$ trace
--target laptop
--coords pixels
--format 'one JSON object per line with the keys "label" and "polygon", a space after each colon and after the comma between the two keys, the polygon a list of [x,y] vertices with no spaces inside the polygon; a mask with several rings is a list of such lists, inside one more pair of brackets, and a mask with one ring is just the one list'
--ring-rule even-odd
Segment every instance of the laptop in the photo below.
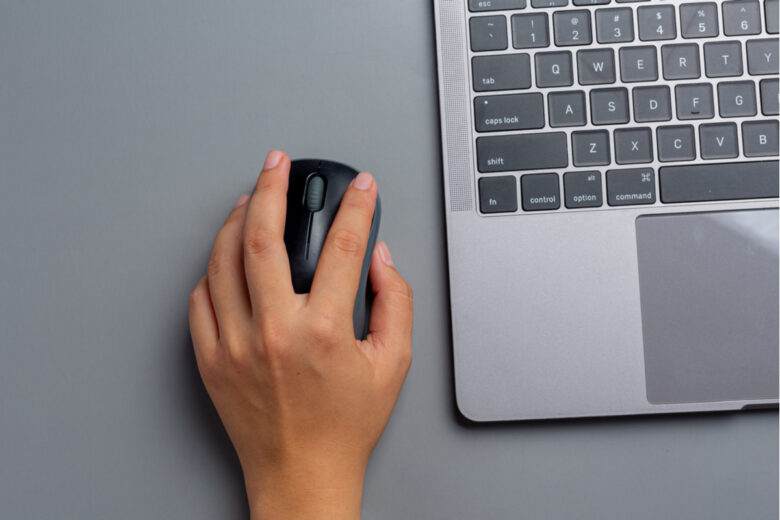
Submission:
{"label": "laptop", "polygon": [[670,1],[585,0],[434,0],[436,27],[456,403],[463,417],[477,422],[731,410],[778,406],[778,0]]}

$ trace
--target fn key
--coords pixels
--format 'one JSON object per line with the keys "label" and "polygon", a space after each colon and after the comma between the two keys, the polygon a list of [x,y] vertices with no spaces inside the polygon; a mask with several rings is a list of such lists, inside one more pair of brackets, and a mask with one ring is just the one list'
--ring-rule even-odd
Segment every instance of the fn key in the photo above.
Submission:
{"label": "fn key", "polygon": [[479,191],[480,209],[482,213],[512,213],[517,211],[517,182],[515,176],[502,176],[498,177],[486,177],[479,179]]}

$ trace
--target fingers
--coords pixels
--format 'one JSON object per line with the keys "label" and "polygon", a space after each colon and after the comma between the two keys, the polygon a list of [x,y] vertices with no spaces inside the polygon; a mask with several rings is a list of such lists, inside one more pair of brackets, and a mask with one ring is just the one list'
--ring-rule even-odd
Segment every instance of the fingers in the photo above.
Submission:
{"label": "fingers", "polygon": [[189,303],[189,322],[191,334],[196,351],[201,351],[215,348],[219,339],[217,322],[211,302],[207,278],[203,277],[190,294]]}
{"label": "fingers", "polygon": [[312,305],[328,308],[329,312],[336,316],[345,316],[351,319],[360,278],[376,202],[377,188],[375,181],[369,173],[362,172],[352,181],[341,202],[339,210],[329,232],[320,257],[313,281],[309,300]]}
{"label": "fingers", "polygon": [[271,151],[266,159],[263,170],[258,179],[255,191],[249,202],[244,230],[244,263],[248,287],[253,311],[258,312],[273,306],[289,307],[294,294],[288,257],[284,241],[284,231],[286,214],[288,181],[290,169],[290,158],[281,151]]}

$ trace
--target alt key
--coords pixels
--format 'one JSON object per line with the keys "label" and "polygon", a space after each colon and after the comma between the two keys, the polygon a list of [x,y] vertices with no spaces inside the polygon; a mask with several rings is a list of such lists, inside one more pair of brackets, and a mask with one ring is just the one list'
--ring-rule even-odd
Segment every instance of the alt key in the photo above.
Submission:
{"label": "alt key", "polygon": [[601,173],[598,171],[580,171],[576,172],[568,172],[563,175],[565,198],[565,206],[570,209],[597,207],[602,206],[603,202],[601,178]]}

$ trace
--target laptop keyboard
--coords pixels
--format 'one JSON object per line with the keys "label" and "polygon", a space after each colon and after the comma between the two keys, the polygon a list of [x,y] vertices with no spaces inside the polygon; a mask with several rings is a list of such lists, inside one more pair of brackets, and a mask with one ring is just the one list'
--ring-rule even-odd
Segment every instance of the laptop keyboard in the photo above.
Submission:
{"label": "laptop keyboard", "polygon": [[475,143],[481,213],[506,213],[768,198],[778,197],[778,0],[726,0],[719,2],[675,2],[614,0],[468,0]]}

